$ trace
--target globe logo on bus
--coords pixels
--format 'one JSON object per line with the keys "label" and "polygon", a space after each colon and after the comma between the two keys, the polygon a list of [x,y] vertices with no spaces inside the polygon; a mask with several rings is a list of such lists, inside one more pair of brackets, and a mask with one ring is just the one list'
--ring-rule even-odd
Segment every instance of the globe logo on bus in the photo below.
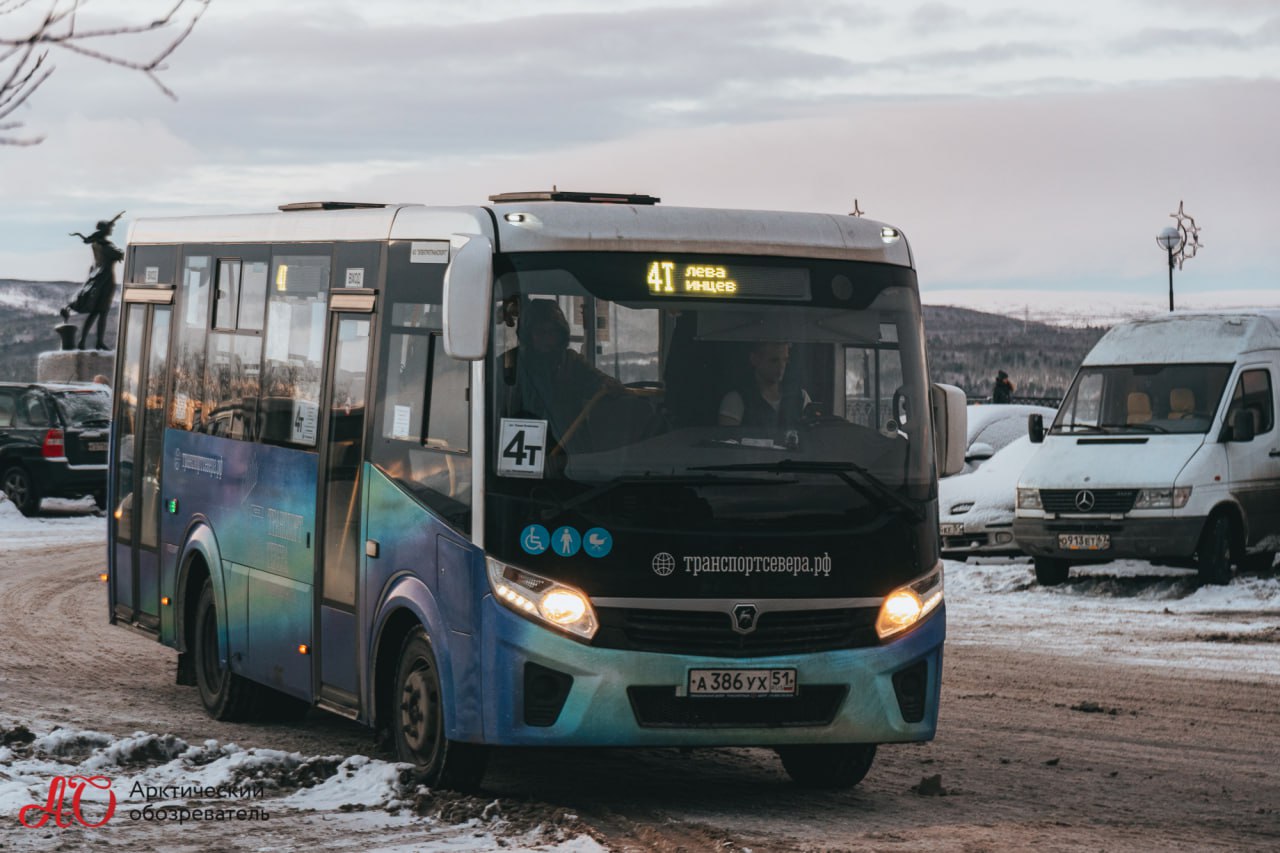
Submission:
{"label": "globe logo on bus", "polygon": [[660,576],[666,577],[673,573],[675,566],[675,558],[669,552],[660,552],[653,557],[652,564],[653,571]]}

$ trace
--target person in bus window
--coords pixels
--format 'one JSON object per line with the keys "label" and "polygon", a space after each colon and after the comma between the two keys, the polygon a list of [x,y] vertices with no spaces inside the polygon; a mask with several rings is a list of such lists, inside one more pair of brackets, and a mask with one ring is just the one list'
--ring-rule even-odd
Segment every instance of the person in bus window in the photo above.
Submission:
{"label": "person in bus window", "polygon": [[773,430],[790,428],[799,424],[811,402],[806,390],[799,387],[784,387],[783,381],[789,361],[791,344],[764,341],[753,344],[748,355],[749,377],[738,389],[729,391],[721,400],[719,411],[719,424],[723,426],[738,426],[764,428]]}
{"label": "person in bus window", "polygon": [[624,387],[614,378],[596,369],[578,352],[570,348],[570,326],[563,312],[554,300],[533,298],[522,305],[518,316],[518,345],[503,355],[503,371],[508,390],[506,410],[511,416],[531,417],[548,421],[551,430],[561,444],[568,444],[582,428],[580,421],[587,409],[604,396],[625,393]]}

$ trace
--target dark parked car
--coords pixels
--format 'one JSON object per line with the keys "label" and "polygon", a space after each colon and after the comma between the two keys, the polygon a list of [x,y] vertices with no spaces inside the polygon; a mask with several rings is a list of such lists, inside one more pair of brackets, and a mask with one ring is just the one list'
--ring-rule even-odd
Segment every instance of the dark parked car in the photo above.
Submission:
{"label": "dark parked car", "polygon": [[38,512],[42,498],[92,496],[100,509],[106,507],[107,457],[111,402],[110,391],[103,385],[35,383],[0,383],[0,487],[21,513],[30,516]]}

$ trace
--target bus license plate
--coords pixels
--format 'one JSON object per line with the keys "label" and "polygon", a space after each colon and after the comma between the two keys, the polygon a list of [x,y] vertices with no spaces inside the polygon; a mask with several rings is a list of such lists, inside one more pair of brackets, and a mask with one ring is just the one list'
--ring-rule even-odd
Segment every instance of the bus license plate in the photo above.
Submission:
{"label": "bus license plate", "polygon": [[1059,548],[1066,550],[1104,550],[1110,548],[1110,539],[1109,534],[1059,534],[1058,539]]}
{"label": "bus license plate", "polygon": [[87,452],[105,452],[107,448],[106,442],[88,442],[86,445]]}
{"label": "bus license plate", "polygon": [[941,535],[960,535],[964,533],[964,523],[942,523],[940,526]]}
{"label": "bus license plate", "polygon": [[717,697],[736,696],[753,697],[776,696],[795,696],[797,681],[795,668],[783,669],[694,669],[689,671],[688,682],[688,695],[692,697]]}

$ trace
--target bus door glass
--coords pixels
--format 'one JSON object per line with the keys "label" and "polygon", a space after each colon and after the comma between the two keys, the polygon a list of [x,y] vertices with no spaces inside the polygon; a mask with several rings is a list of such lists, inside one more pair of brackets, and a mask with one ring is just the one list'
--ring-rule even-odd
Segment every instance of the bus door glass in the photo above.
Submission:
{"label": "bus door glass", "polygon": [[[364,436],[372,313],[334,313],[331,318],[330,343],[331,356],[326,381],[330,403],[324,446],[320,512],[321,538],[320,676],[322,701],[343,709],[358,710],[356,591],[359,565],[364,551],[361,540],[361,474],[364,456]],[[367,304],[372,309],[372,294]]]}
{"label": "bus door glass", "polygon": [[112,588],[115,616],[155,631],[159,626],[159,531],[163,444],[165,421],[165,391],[171,310],[168,305],[133,303],[127,306],[124,333],[113,436],[114,456],[112,514],[115,548]]}

